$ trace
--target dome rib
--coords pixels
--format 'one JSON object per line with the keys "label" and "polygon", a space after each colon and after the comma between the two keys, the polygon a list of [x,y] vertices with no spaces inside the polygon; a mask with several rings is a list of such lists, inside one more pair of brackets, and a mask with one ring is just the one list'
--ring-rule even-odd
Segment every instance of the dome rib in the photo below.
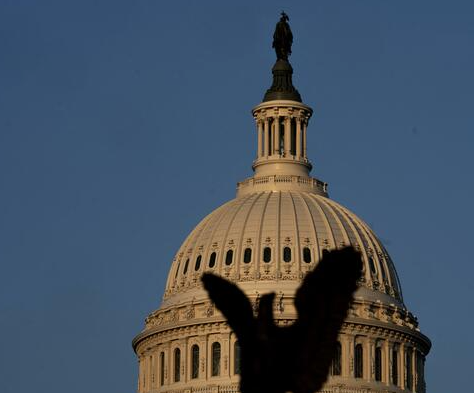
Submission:
{"label": "dome rib", "polygon": [[222,251],[219,255],[217,259],[217,273],[222,274],[224,266],[225,255],[230,248],[228,248],[228,236],[231,228],[237,215],[242,209],[245,205],[248,200],[254,196],[253,194],[249,194],[248,196],[244,197],[244,202],[239,204],[235,210],[232,216],[229,220],[225,233],[222,239]]}
{"label": "dome rib", "polygon": [[[275,263],[269,268],[276,272],[281,272],[281,256],[280,258],[281,250],[280,252],[281,244],[281,232],[282,224],[281,226],[282,214],[281,208],[282,202],[282,192],[278,190],[278,204],[276,221],[277,223],[276,231],[274,252],[275,256]],[[278,282],[278,274],[275,274],[275,278]],[[272,260],[273,262],[273,257]]]}
{"label": "dome rib", "polygon": [[246,231],[247,227],[247,223],[250,216],[257,202],[261,197],[264,193],[253,194],[254,197],[252,202],[245,217],[240,234],[240,238],[237,246],[236,255],[235,267],[237,276],[240,276],[240,271],[242,259],[242,250],[244,247],[244,234],[248,232]]}
{"label": "dome rib", "polygon": [[[314,257],[315,261],[317,255],[319,259],[319,251],[321,247],[321,245],[319,241],[316,229],[314,222],[314,219],[312,218],[310,227],[312,230],[314,242]],[[298,194],[299,198],[303,201],[303,205],[304,205],[309,216],[312,217],[311,211],[308,202],[305,198],[305,194]]]}
{"label": "dome rib", "polygon": [[339,247],[343,245],[347,245],[351,244],[350,241],[348,232],[341,219],[338,215],[334,205],[330,203],[330,199],[320,199],[321,203],[325,206],[327,210],[332,216],[334,220],[337,224],[337,228],[338,228],[341,235],[342,240],[343,244],[336,245],[336,247]]}
{"label": "dome rib", "polygon": [[[213,244],[215,243],[214,238],[214,236],[221,223],[225,216],[225,214],[222,214],[218,217],[217,224],[212,227],[211,228],[211,233],[207,242],[207,245],[205,255],[205,263],[207,266],[206,270],[208,270],[209,269],[208,264],[209,257],[211,253],[209,252],[214,249],[213,248]],[[229,209],[229,207],[226,207],[226,213]],[[229,204],[227,204],[223,206],[227,206]],[[216,253],[219,255],[219,252]]]}
{"label": "dome rib", "polygon": [[[317,251],[318,255],[318,260],[320,260],[322,256],[322,251],[326,246],[331,247],[335,247],[335,243],[334,236],[328,222],[327,218],[318,202],[317,203],[318,199],[313,197],[315,196],[311,194],[302,194],[306,197],[311,201],[311,204],[307,204],[319,213],[314,215],[311,211],[311,215],[315,228],[315,232],[318,236],[320,241],[319,240],[320,247]],[[325,232],[324,234],[317,230],[315,219],[318,217],[325,218],[325,220],[321,220],[323,227],[324,225]],[[328,244],[330,240],[329,238],[332,238],[332,245]],[[326,234],[326,237],[321,237]]]}
{"label": "dome rib", "polygon": [[302,264],[301,265],[302,260],[301,255],[301,248],[300,233],[298,225],[298,219],[296,207],[295,202],[293,195],[293,194],[290,190],[289,194],[293,208],[293,224],[295,236],[294,242],[295,256],[295,260],[297,263],[296,265],[298,274],[301,270]]}
{"label": "dome rib", "polygon": [[[365,244],[362,239],[360,235],[360,233],[357,227],[354,222],[350,219],[349,214],[344,214],[346,221],[346,222],[351,229],[355,238],[357,239],[357,244],[353,244],[351,245],[357,248],[358,248],[362,255],[365,262],[368,261],[368,258],[365,246]],[[366,267],[366,263],[363,264],[364,275],[365,280],[370,280],[370,273]],[[343,212],[346,213],[345,209]]]}
{"label": "dome rib", "polygon": [[255,263],[254,271],[255,273],[255,281],[257,281],[260,270],[261,258],[260,258],[262,251],[262,240],[264,220],[265,219],[267,207],[269,202],[272,195],[271,191],[264,203],[258,230],[258,239],[256,247],[257,248]]}

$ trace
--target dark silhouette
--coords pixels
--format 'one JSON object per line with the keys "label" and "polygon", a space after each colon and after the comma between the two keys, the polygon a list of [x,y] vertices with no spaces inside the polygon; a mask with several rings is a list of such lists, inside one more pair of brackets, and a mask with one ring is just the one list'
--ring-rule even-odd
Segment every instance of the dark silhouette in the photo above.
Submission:
{"label": "dark silhouette", "polygon": [[288,57],[291,53],[291,48],[293,41],[293,36],[290,27],[288,23],[289,19],[288,15],[282,11],[280,21],[277,23],[273,37],[273,42],[272,46],[275,50],[276,54],[278,60],[282,59],[287,61]]}
{"label": "dark silhouette", "polygon": [[240,389],[242,393],[284,393],[290,391],[294,393],[312,393],[321,389],[326,379],[336,347],[338,334],[353,299],[353,294],[357,287],[357,280],[361,278],[362,268],[360,254],[350,247],[326,253],[314,270],[308,273],[295,295],[295,305],[298,317],[294,324],[287,327],[276,327],[273,317],[273,307],[274,293],[265,294],[261,297],[258,307],[258,314],[255,318],[250,300],[237,286],[222,278],[210,273],[204,274],[202,278],[203,284],[213,302],[226,318],[237,337],[241,348],[241,374]]}

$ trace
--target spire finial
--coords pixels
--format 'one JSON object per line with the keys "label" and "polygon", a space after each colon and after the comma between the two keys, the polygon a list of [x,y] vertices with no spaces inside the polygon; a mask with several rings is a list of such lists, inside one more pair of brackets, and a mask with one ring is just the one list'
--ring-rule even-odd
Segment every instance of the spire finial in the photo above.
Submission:
{"label": "spire finial", "polygon": [[288,61],[288,56],[291,55],[291,48],[293,41],[293,36],[290,27],[288,23],[289,19],[288,15],[283,11],[281,13],[280,21],[276,24],[275,31],[273,35],[273,42],[272,46],[275,50],[277,58],[277,60],[284,60]]}
{"label": "spire finial", "polygon": [[275,49],[277,60],[272,69],[273,79],[272,86],[267,91],[264,97],[263,101],[280,100],[291,100],[301,102],[301,97],[297,90],[292,83],[292,78],[293,70],[288,60],[288,56],[292,53],[291,48],[293,41],[293,35],[288,23],[289,19],[288,15],[282,10],[280,19],[275,28],[272,47]]}

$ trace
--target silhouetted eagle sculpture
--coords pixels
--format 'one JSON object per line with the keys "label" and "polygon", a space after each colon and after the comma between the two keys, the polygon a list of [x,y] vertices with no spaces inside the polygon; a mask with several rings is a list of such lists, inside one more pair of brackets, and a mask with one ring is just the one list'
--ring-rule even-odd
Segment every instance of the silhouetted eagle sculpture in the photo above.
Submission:
{"label": "silhouetted eagle sculpture", "polygon": [[226,318],[237,337],[241,350],[241,372],[240,389],[242,393],[312,393],[321,389],[326,379],[336,347],[338,334],[350,306],[362,272],[362,266],[360,254],[350,247],[326,253],[314,270],[308,273],[295,295],[295,305],[298,317],[294,324],[286,327],[276,327],[273,317],[273,307],[274,293],[265,294],[261,297],[258,307],[258,313],[255,318],[251,303],[247,297],[237,286],[222,278],[210,273],[204,274],[202,278],[203,284],[213,302]]}
{"label": "silhouetted eagle sculpture", "polygon": [[288,23],[289,17],[285,12],[282,11],[280,21],[276,24],[275,31],[273,37],[273,41],[272,46],[275,50],[277,58],[277,60],[288,60],[288,56],[292,53],[291,48],[293,41],[293,36],[290,27]]}

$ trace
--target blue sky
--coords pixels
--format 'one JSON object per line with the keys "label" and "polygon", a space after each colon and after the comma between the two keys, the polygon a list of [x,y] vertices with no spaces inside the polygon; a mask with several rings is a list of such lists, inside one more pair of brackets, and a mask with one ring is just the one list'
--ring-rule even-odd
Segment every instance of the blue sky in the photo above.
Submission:
{"label": "blue sky", "polygon": [[308,131],[309,155],[314,165],[312,175],[329,183],[329,195],[368,222],[385,244],[397,267],[408,308],[418,316],[422,331],[434,341],[426,366],[429,393],[464,393],[470,384],[474,352],[472,326],[474,261],[471,253],[474,191],[472,147],[474,143],[474,5],[468,1],[400,1],[360,0],[199,2],[144,0],[127,1],[1,0],[0,7],[0,388],[3,393],[135,392],[137,367],[130,341],[143,327],[144,317],[159,306],[168,269],[175,252],[190,230],[208,213],[235,195],[235,183],[250,175],[256,144],[255,127],[250,112],[270,85],[274,58],[270,39],[282,8],[288,13],[295,38],[291,60],[295,71],[294,82],[306,103],[315,109]]}

